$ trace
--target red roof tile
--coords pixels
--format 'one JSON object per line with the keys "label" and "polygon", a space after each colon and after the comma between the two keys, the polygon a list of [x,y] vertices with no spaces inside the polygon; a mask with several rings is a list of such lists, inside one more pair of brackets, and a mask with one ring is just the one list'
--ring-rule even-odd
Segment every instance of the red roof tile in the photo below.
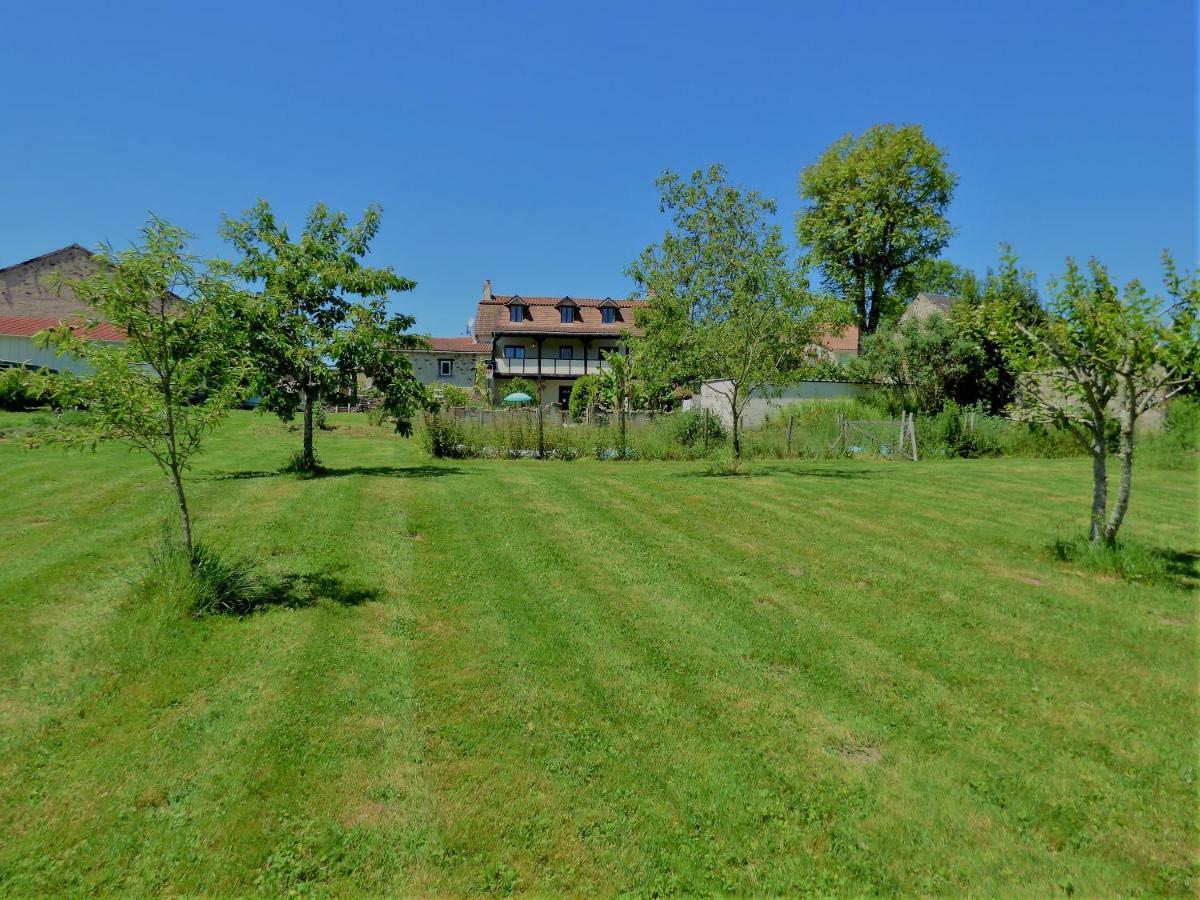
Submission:
{"label": "red roof tile", "polygon": [[[589,337],[617,337],[624,332],[639,334],[632,311],[647,306],[646,301],[625,299],[569,297],[577,308],[576,319],[569,323],[562,322],[557,308],[567,297],[527,297],[523,295],[493,295],[480,301],[477,312],[475,330],[477,338],[488,338],[501,334],[535,334]],[[510,322],[508,304],[515,300],[527,307],[529,316],[521,322]],[[600,309],[602,305],[616,306],[618,319],[610,323],[604,323]]]}
{"label": "red roof tile", "polygon": [[[61,320],[55,317],[0,316],[0,335],[30,337],[41,331],[57,326]],[[99,323],[86,332],[86,336],[96,340],[107,341],[122,341],[126,337],[122,331],[109,323]],[[82,323],[77,321],[75,330],[78,335],[83,330]]]}
{"label": "red roof tile", "polygon": [[859,344],[859,328],[854,325],[844,326],[840,333],[832,331],[820,339],[820,345],[831,351],[857,351]]}
{"label": "red roof tile", "polygon": [[490,353],[491,349],[489,344],[476,342],[473,337],[430,337],[429,340],[432,351],[471,353]]}

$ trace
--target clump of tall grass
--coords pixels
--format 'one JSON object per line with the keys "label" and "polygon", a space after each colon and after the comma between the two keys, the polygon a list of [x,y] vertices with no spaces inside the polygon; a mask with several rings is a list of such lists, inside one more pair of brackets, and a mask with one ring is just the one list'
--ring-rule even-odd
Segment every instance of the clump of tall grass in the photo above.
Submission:
{"label": "clump of tall grass", "polygon": [[246,615],[268,600],[269,589],[256,572],[256,564],[248,559],[225,557],[206,545],[195,543],[190,554],[182,543],[165,529],[163,536],[151,556],[150,565],[141,583],[142,594],[153,600],[196,617],[215,615]]}
{"label": "clump of tall grass", "polygon": [[1174,553],[1144,546],[1136,543],[1121,541],[1111,545],[1103,542],[1092,542],[1082,536],[1056,539],[1048,548],[1050,556],[1058,561],[1072,564],[1085,571],[1117,577],[1131,582],[1170,583],[1194,589],[1200,581],[1200,562],[1194,554]]}

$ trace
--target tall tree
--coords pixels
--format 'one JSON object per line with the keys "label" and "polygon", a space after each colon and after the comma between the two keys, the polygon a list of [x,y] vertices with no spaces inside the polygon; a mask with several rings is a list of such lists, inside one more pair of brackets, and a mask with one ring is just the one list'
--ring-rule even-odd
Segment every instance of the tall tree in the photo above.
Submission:
{"label": "tall tree", "polygon": [[876,330],[884,317],[897,313],[905,295],[913,293],[913,277],[919,265],[936,257],[946,245],[952,233],[946,214],[956,181],[946,163],[943,151],[926,138],[920,126],[877,125],[858,137],[847,135],[834,143],[800,176],[800,195],[810,205],[796,217],[799,242],[807,248],[806,259],[821,272],[825,286],[856,306],[860,330],[865,334]]}
{"label": "tall tree", "polygon": [[[193,557],[192,523],[182,476],[207,435],[242,395],[247,367],[237,348],[243,343],[237,324],[245,296],[221,276],[201,272],[198,260],[186,251],[188,233],[155,217],[141,230],[141,243],[120,252],[105,244],[96,257],[102,265],[91,277],[69,283],[76,295],[93,309],[94,318],[83,326],[65,324],[42,334],[41,340],[86,361],[90,373],[69,379],[68,394],[89,409],[85,427],[64,429],[56,437],[69,444],[92,445],[99,441],[122,440],[149,453],[172,485],[180,517],[182,537],[190,561]],[[117,327],[126,337],[120,342],[93,340],[93,326],[101,320]]]}
{"label": "tall tree", "polygon": [[362,263],[380,226],[380,207],[371,205],[358,223],[351,225],[343,212],[332,212],[319,202],[311,211],[302,234],[293,242],[286,226],[277,221],[267,201],[261,200],[240,219],[224,218],[221,235],[240,252],[241,258],[227,266],[233,274],[263,287],[253,314],[250,348],[255,367],[255,384],[266,408],[288,422],[300,411],[303,418],[303,445],[297,468],[311,472],[317,465],[313,444],[314,415],[322,396],[335,392],[339,383],[364,374],[381,394],[384,411],[396,418],[397,430],[408,433],[412,418],[424,403],[424,392],[401,349],[420,345],[421,339],[405,332],[415,323],[413,317],[386,312],[387,293],[410,291],[416,284],[388,267],[369,267]]}
{"label": "tall tree", "polygon": [[715,165],[685,178],[667,171],[658,179],[661,211],[669,213],[672,225],[661,241],[648,247],[631,265],[627,272],[653,301],[637,315],[645,335],[633,342],[640,364],[652,383],[690,384],[707,379],[729,405],[734,453],[740,455],[740,419],[754,392],[789,383],[810,360],[809,348],[823,329],[846,319],[838,309],[814,298],[805,288],[803,275],[789,262],[779,226],[769,221],[777,205],[761,195],[729,184],[723,166]]}
{"label": "tall tree", "polygon": [[[1000,298],[983,304],[980,312],[1019,374],[1017,413],[1028,419],[1056,424],[1066,428],[1091,455],[1093,464],[1093,495],[1089,531],[1092,543],[1114,544],[1129,504],[1138,417],[1196,383],[1200,372],[1200,283],[1194,275],[1181,275],[1170,257],[1165,255],[1167,301],[1151,295],[1136,281],[1119,291],[1102,265],[1093,259],[1086,273],[1069,259],[1064,277],[1055,283],[1047,315],[1037,322],[1025,321],[1012,303]],[[1116,496],[1109,510],[1107,465],[1109,432],[1117,431],[1121,476]]]}

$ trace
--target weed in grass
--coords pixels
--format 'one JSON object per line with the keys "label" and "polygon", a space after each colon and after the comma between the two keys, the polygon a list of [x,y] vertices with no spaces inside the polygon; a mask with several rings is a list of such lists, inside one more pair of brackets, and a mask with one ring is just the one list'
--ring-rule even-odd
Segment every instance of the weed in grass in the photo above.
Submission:
{"label": "weed in grass", "polygon": [[143,594],[199,617],[217,614],[241,615],[250,612],[265,601],[269,595],[267,587],[255,572],[256,566],[251,560],[225,558],[208,546],[198,543],[194,545],[190,557],[185,547],[164,529],[163,539],[152,555],[150,568],[141,585]]}
{"label": "weed in grass", "polygon": [[312,467],[305,465],[302,451],[296,451],[279,470],[280,474],[291,475],[301,479],[317,477],[325,473],[325,469],[321,459],[314,456]]}
{"label": "weed in grass", "polygon": [[1071,563],[1086,571],[1115,576],[1133,582],[1174,584],[1183,587],[1194,587],[1200,584],[1200,553],[1162,550],[1134,543],[1120,542],[1111,546],[1102,543],[1094,544],[1083,536],[1072,538],[1061,538],[1054,541],[1048,548],[1051,555],[1058,561]]}

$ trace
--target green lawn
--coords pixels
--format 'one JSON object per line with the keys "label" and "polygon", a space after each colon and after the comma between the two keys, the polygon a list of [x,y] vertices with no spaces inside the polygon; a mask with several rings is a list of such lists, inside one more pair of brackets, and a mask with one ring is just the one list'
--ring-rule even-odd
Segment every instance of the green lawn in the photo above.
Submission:
{"label": "green lawn", "polygon": [[[1197,850],[1197,598],[1184,582],[1133,583],[1079,571],[1050,557],[1045,545],[1083,529],[1091,482],[1085,460],[756,464],[752,477],[706,477],[703,463],[429,462],[416,445],[346,415],[317,444],[334,476],[305,481],[272,474],[299,442],[277,421],[242,413],[214,437],[192,476],[192,502],[202,540],[258,557],[272,577],[291,578],[301,602],[238,619],[187,620],[132,597],[168,510],[166,483],[143,457],[112,446],[81,456],[0,440],[0,892],[249,893],[671,892],[1180,893],[1194,891]],[[1197,474],[1145,469],[1136,478],[1127,538],[1178,556],[1197,551]]]}

